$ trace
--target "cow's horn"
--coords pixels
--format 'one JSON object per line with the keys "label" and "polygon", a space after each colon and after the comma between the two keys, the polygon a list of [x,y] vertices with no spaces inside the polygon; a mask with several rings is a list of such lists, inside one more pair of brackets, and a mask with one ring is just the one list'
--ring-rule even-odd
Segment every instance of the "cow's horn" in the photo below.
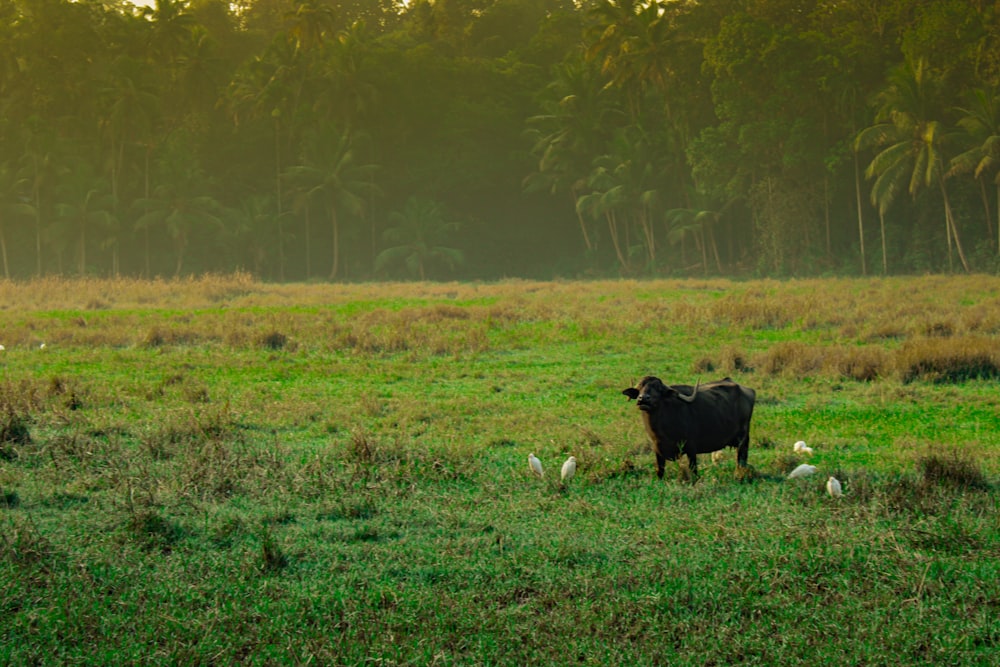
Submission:
{"label": "cow's horn", "polygon": [[690,396],[686,396],[682,394],[678,394],[679,398],[687,402],[693,402],[697,394],[700,384],[700,380],[698,380]]}

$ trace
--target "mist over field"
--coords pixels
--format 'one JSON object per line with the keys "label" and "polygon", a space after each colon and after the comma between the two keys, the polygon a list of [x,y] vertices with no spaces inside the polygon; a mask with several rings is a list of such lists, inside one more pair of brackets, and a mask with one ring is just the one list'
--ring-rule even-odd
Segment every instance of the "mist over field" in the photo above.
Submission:
{"label": "mist over field", "polygon": [[767,277],[996,272],[1000,231],[997,173],[1000,120],[1000,16],[994,3],[688,0],[658,2],[533,0],[157,0],[142,8],[124,0],[0,0],[0,262],[5,279],[46,276],[163,277],[244,271],[267,281],[468,280],[712,276]]}

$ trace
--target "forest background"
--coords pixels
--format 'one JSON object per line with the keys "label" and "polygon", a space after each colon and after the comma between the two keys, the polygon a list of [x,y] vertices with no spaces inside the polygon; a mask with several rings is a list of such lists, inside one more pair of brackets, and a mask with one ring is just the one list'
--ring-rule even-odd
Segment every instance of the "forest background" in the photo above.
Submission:
{"label": "forest background", "polygon": [[44,275],[152,276],[245,270],[264,280],[479,279],[716,274],[766,276],[997,270],[1000,227],[1000,10],[995,3],[966,0],[721,0],[638,2],[631,0],[236,0],[159,0],[149,9],[118,0],[0,0],[0,250],[4,278]]}

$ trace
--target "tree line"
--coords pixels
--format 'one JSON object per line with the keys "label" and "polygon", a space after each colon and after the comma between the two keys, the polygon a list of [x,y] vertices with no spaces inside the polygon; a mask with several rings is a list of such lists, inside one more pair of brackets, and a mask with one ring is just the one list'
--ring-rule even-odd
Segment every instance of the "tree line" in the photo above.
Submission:
{"label": "tree line", "polygon": [[0,0],[0,262],[5,279],[53,274],[150,276],[245,270],[265,280],[478,279],[579,276],[868,274],[940,271],[997,271],[1000,240],[1000,17],[996,4],[966,0],[580,0],[159,0],[149,9],[121,0]]}

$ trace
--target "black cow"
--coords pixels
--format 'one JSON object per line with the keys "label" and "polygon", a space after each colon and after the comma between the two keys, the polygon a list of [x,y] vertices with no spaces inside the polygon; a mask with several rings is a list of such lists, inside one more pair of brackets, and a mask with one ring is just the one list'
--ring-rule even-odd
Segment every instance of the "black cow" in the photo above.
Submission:
{"label": "black cow", "polygon": [[665,385],[658,377],[646,376],[635,386],[622,391],[630,400],[636,399],[656,456],[657,476],[662,479],[666,460],[674,461],[682,454],[687,456],[692,475],[697,475],[697,455],[710,453],[728,447],[736,448],[738,466],[747,467],[750,423],[755,401],[755,390],[740,385],[728,378],[703,385]]}

